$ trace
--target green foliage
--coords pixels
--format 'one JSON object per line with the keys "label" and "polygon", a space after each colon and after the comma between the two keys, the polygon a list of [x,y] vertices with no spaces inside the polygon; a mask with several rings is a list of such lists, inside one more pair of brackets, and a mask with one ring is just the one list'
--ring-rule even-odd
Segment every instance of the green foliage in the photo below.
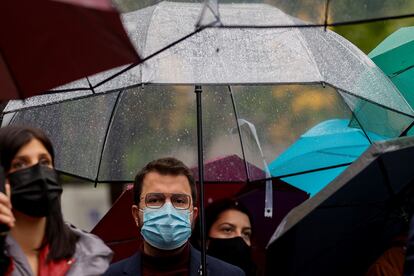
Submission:
{"label": "green foliage", "polygon": [[414,26],[414,18],[406,18],[408,19],[390,20],[376,22],[345,26],[338,26],[331,29],[344,37],[350,41],[367,54],[389,35],[397,30],[402,27]]}

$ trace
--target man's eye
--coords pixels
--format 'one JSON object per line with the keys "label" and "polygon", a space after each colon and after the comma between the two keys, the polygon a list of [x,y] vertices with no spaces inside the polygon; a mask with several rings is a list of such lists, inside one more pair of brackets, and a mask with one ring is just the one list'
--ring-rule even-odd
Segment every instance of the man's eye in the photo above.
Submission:
{"label": "man's eye", "polygon": [[152,203],[162,202],[161,201],[161,199],[157,198],[151,198],[147,200],[147,202]]}
{"label": "man's eye", "polygon": [[178,198],[173,200],[175,201],[173,202],[178,203],[182,203],[180,204],[185,203],[185,200],[184,199],[180,199]]}

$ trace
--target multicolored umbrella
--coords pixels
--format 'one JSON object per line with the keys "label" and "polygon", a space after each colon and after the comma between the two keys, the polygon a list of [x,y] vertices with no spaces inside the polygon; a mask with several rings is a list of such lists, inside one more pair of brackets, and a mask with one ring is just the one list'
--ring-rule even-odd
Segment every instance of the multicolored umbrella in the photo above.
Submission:
{"label": "multicolored umbrella", "polygon": [[[292,144],[309,128],[323,121],[337,118],[350,120],[369,137],[371,133],[392,137],[399,136],[414,120],[414,112],[390,81],[370,59],[344,38],[324,28],[227,28],[205,28],[194,31],[202,5],[194,3],[161,2],[157,5],[126,14],[122,17],[136,48],[144,57],[161,49],[180,35],[190,35],[139,65],[100,74],[69,85],[72,92],[8,104],[3,118],[5,123],[34,125],[43,128],[53,140],[57,152],[56,167],[62,171],[97,182],[131,182],[138,169],[151,160],[166,156],[175,156],[190,166],[198,165],[199,170],[204,169],[203,162],[221,156],[237,154],[245,164],[249,163],[268,173],[267,164]],[[293,23],[301,22],[273,7],[265,5],[223,4],[220,10],[221,19],[231,23],[247,24],[253,20],[269,26],[288,20]],[[269,178],[264,201],[270,205],[272,183]],[[246,169],[245,182],[250,183],[260,179]],[[203,173],[199,171],[199,182],[204,183]]]}

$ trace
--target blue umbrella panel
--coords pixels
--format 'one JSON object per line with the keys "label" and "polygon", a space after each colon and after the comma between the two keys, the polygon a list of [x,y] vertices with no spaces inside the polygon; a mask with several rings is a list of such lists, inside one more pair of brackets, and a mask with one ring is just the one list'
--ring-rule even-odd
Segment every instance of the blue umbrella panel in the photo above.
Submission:
{"label": "blue umbrella panel", "polygon": [[331,119],[319,123],[304,133],[300,138],[269,164],[269,169],[273,177],[280,178],[290,184],[307,192],[312,196],[318,192],[342,172],[370,146],[372,141],[386,140],[386,137],[373,133],[369,133],[369,139],[365,132],[360,128],[353,127],[349,126],[351,120],[345,119]]}

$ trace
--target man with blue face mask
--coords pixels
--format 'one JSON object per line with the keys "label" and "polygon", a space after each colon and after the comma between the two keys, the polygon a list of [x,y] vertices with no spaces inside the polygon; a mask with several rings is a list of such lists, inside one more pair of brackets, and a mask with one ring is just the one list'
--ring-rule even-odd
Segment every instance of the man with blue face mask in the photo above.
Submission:
{"label": "man with blue face mask", "polygon": [[[156,276],[160,275],[171,276],[200,276],[201,254],[189,244],[188,240],[191,235],[192,227],[199,211],[196,206],[196,185],[190,170],[180,161],[174,158],[164,158],[150,162],[136,175],[134,185],[134,203],[132,207],[132,215],[139,229],[144,241],[142,250],[130,257],[112,265],[104,275],[146,275]],[[220,276],[244,275],[243,271],[237,267],[208,256],[207,261],[207,275]]]}

